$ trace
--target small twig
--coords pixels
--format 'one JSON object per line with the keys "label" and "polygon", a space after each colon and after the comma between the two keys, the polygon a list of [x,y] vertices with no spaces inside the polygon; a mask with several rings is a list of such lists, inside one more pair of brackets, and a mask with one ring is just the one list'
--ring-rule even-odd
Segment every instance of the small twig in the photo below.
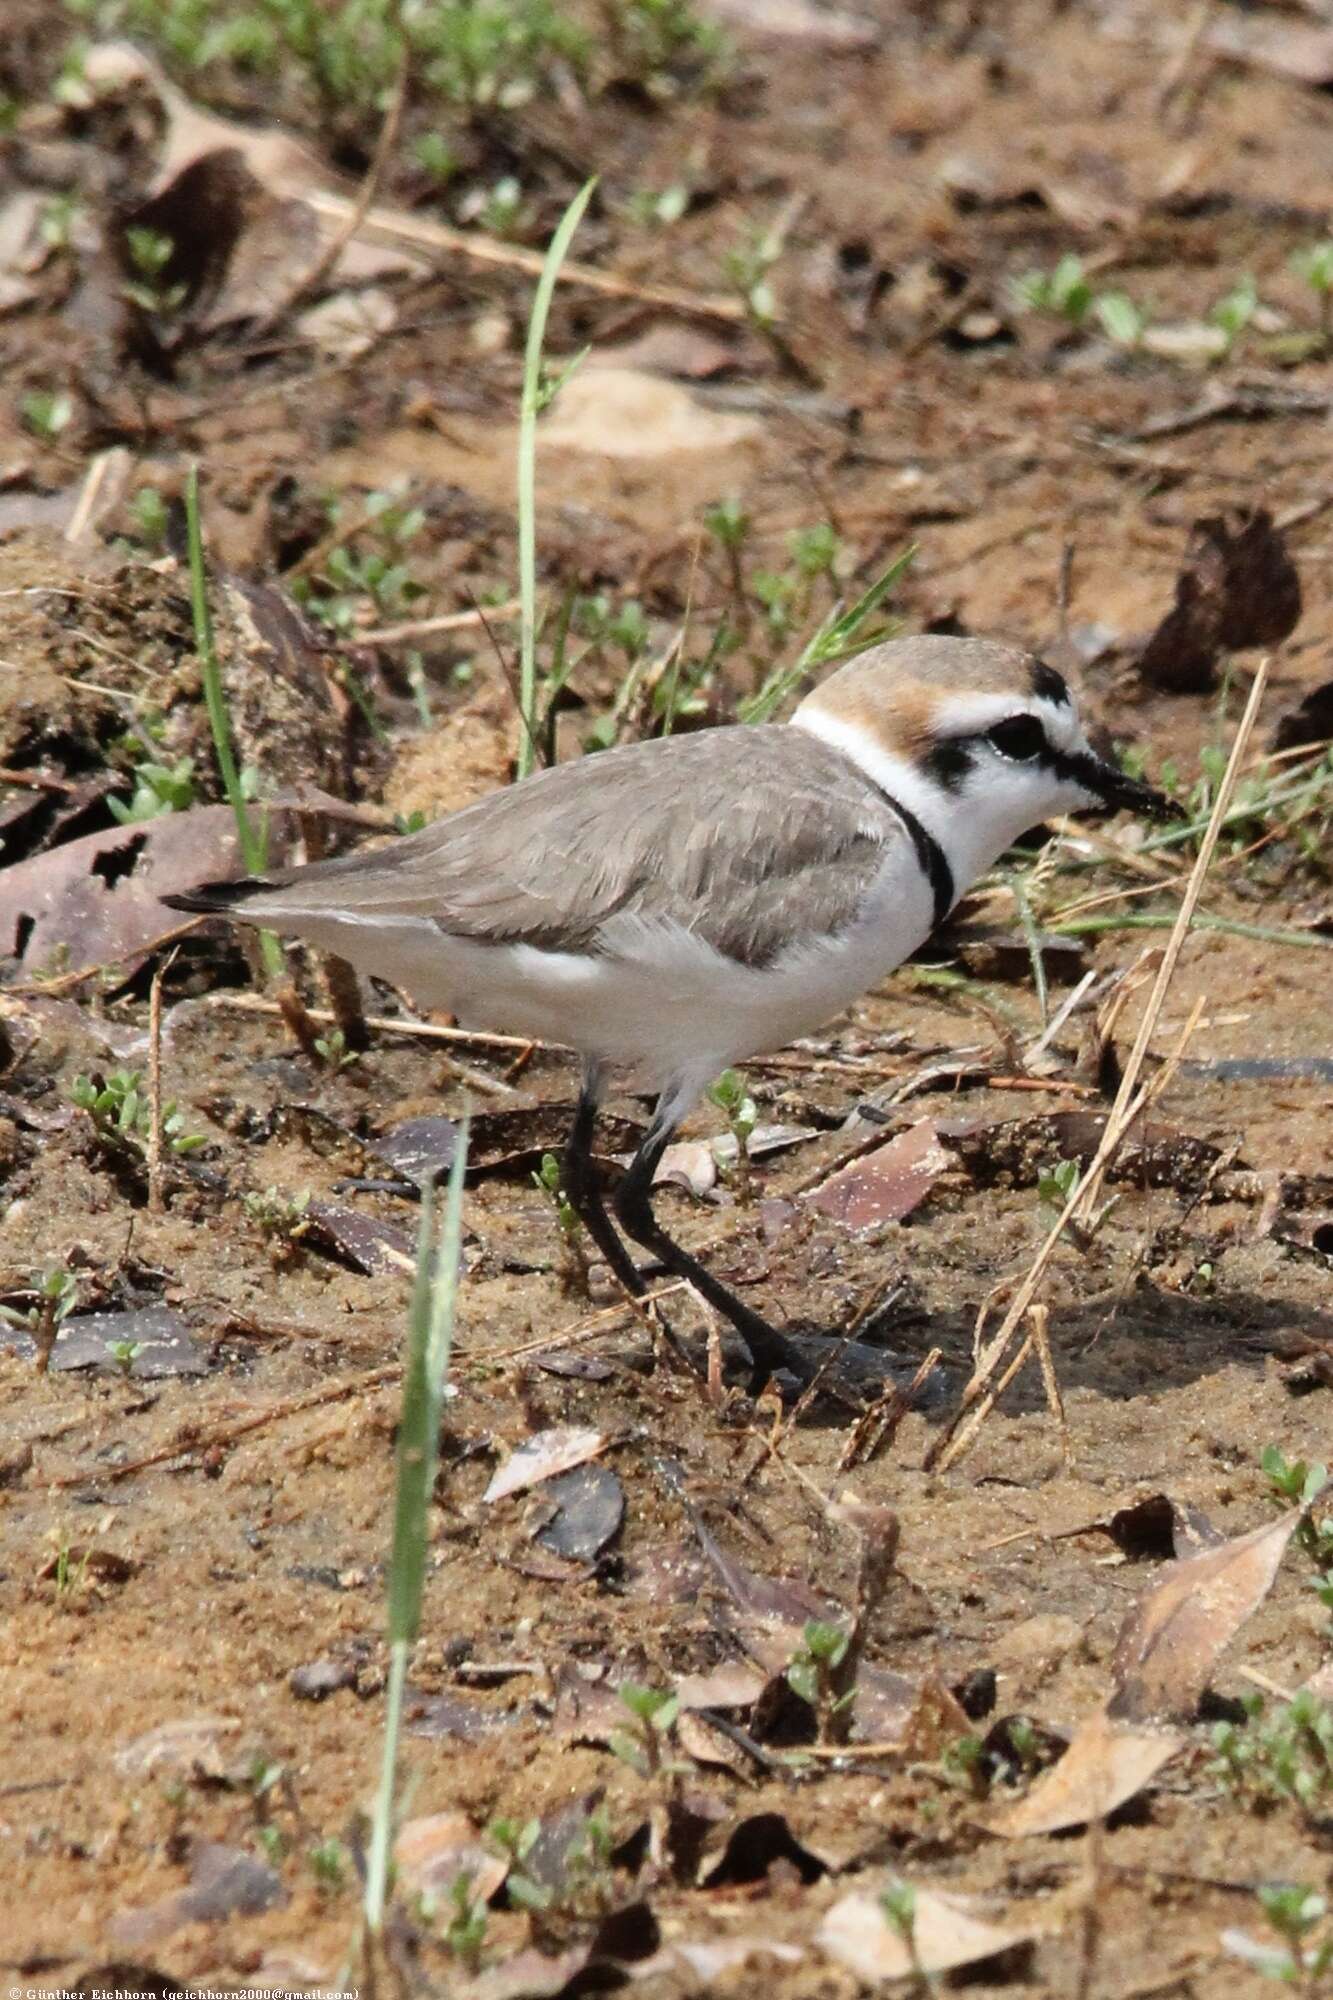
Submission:
{"label": "small twig", "polygon": [[[74,510],[66,526],[63,539],[68,544],[77,544],[84,539],[97,514],[115,503],[123,492],[131,462],[131,455],[124,446],[116,446],[95,455],[88,467]],[[112,484],[111,494],[105,494],[103,489]]]}
{"label": "small twig", "polygon": [[162,1159],[163,1132],[161,1087],[162,993],[163,981],[177,955],[174,948],[168,958],[157,966],[151,981],[149,1009],[149,1080],[150,1120],[147,1144],[148,1206],[151,1213],[161,1214],[165,1206],[163,1186]]}
{"label": "small twig", "polygon": [[1075,2000],[1092,2000],[1097,1960],[1104,1933],[1105,1911],[1105,1891],[1103,1863],[1105,1821],[1099,1816],[1094,1816],[1088,1823],[1085,1840],[1085,1888],[1080,1911],[1079,1932],[1079,1960]]}
{"label": "small twig", "polygon": [[[526,1051],[534,1047],[525,1038],[497,1035],[390,1017],[368,1015],[364,1017],[364,1027],[377,1033],[394,1034],[430,1041],[458,1042],[480,1046]],[[512,1087],[508,1082],[493,1078],[454,1057],[445,1057],[448,1068],[460,1079],[480,1092],[494,1096],[511,1095]],[[268,1014],[285,1014],[279,1003],[263,996],[237,993],[211,996],[208,1006],[229,1007],[239,1011]],[[332,1009],[302,1007],[304,1022],[316,1025],[338,1025]],[[316,1050],[313,1059],[321,1060]]]}
{"label": "small twig", "polygon": [[[0,766],[0,783],[10,784],[31,789],[67,794],[75,792],[78,788],[74,781],[53,776],[41,771],[21,770],[6,766]],[[0,592],[0,597],[17,593]]]}
{"label": "small twig", "polygon": [[401,1379],[402,1363],[395,1363],[353,1376],[283,1400],[258,1413],[204,1434],[190,1427],[172,1443],[140,1459],[117,1465],[100,1465],[94,1470],[63,1475],[45,1482],[47,1490],[63,1490],[104,1481],[113,1483],[172,1460],[223,1448],[268,1425],[313,1408],[362,1394],[366,1391]]}
{"label": "small twig", "polygon": [[[539,278],[544,262],[543,254],[490,236],[454,229],[418,216],[371,208],[360,220],[359,227],[370,235],[440,253],[449,258],[464,256],[476,262],[505,267]],[[605,296],[639,301],[688,314],[739,323],[747,318],[744,302],[729,295],[700,294],[625,278],[565,259],[557,276],[557,283],[572,284]],[[352,206],[344,196],[313,189],[302,198],[317,215],[344,218]]]}
{"label": "small twig", "polygon": [[1089,993],[1098,976],[1094,969],[1087,972],[1066,997],[1044,1028],[1040,1036],[1024,1052],[1024,1062],[1029,1065],[1044,1052],[1072,1014]]}
{"label": "small twig", "polygon": [[942,1350],[936,1346],[930,1350],[906,1386],[894,1385],[867,1410],[851,1431],[838,1462],[838,1470],[843,1471],[874,1458],[891,1444],[904,1418],[912,1407],[921,1389],[942,1360]]}
{"label": "small twig", "polygon": [[364,221],[379,190],[393,152],[405,104],[410,71],[410,39],[403,34],[397,73],[371,161],[360,189],[350,209],[316,257],[277,303],[260,316],[252,330],[251,338],[263,338],[304,300],[322,289]]}
{"label": "small twig", "polygon": [[1074,1453],[1065,1410],[1049,1342],[1049,1308],[1043,1303],[1035,1302],[1030,1306],[1028,1315],[1034,1349],[1037,1356],[1048,1406],[1059,1431],[1064,1464],[1067,1471],[1074,1471]]}
{"label": "small twig", "polygon": [[450,613],[383,626],[356,630],[352,636],[357,645],[391,646],[398,644],[413,644],[435,635],[484,625],[489,621],[500,621],[517,617],[522,609],[518,599],[495,605]]}
{"label": "small twig", "polygon": [[689,1289],[686,1280],[677,1279],[636,1301],[625,1298],[613,1305],[583,1317],[561,1331],[543,1336],[511,1348],[487,1352],[484,1359],[488,1368],[499,1362],[520,1359],[535,1353],[544,1353],[579,1344],[597,1337],[609,1330],[609,1322],[621,1319],[636,1306],[653,1306],[659,1301]]}
{"label": "small twig", "polygon": [[[987,1391],[1034,1299],[1056,1248],[1073,1220],[1088,1221],[1110,1162],[1127,1131],[1154,1093],[1152,1084],[1140,1090],[1139,1079],[1220,833],[1221,826],[1266,685],[1268,661],[1260,663],[1198,855],[1097,1151],[1043,1242],[994,1336],[978,1356],[955,1418],[933,1442],[925,1458],[926,1469],[945,1470],[971,1445],[996,1397],[1017,1370],[1012,1365],[996,1390]],[[1186,1038],[1204,1009],[1201,1000],[1186,1027]],[[1034,1339],[1029,1332],[1018,1358],[1025,1359]]]}

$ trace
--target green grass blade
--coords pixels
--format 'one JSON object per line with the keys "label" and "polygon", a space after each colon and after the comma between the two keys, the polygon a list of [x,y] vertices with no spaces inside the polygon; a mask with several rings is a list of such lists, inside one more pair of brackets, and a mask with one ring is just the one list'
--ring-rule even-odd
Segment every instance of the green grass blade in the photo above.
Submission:
{"label": "green grass blade", "polygon": [[435,1227],[436,1204],[430,1192],[423,1200],[415,1277],[408,1318],[408,1338],[397,1449],[394,1527],[388,1589],[387,1627],[390,1655],[383,1751],[367,1861],[364,1907],[366,1926],[373,1936],[382,1930],[388,1890],[402,1706],[408,1658],[418,1632],[428,1553],[429,1511],[438,1460],[439,1430],[451,1350],[462,1230],[462,1196],[468,1137],[466,1120],[460,1128],[439,1229]]}
{"label": "green grass blade", "polygon": [[886,635],[882,630],[863,637],[863,628],[916,557],[917,545],[910,545],[852,606],[844,610],[835,609],[823,622],[792,665],[774,671],[755,694],[738,706],[738,720],[747,724],[767,722],[806,675],[820,667],[838,664]]}
{"label": "green grass blade", "polygon": [[[222,784],[236,820],[241,855],[248,874],[261,874],[266,864],[267,834],[254,824],[243,796],[236,766],[209,605],[198,488],[198,465],[192,462],[187,473],[185,503],[192,617],[196,650],[199,659],[205,704]],[[282,977],[286,969],[281,945],[274,932],[260,931],[260,944],[265,970],[272,977]]]}
{"label": "green grass blade", "polygon": [[533,769],[536,737],[536,546],[535,495],[536,423],[542,403],[541,366],[546,325],[558,272],[596,185],[596,177],[587,181],[566,209],[549,245],[535,293],[526,341],[518,446],[518,549],[520,604],[520,705],[523,721],[517,753],[518,776],[523,777]]}
{"label": "green grass blade", "polygon": [[[1305,948],[1333,949],[1333,939],[1314,932],[1257,925],[1200,912],[1193,917],[1191,929],[1217,932],[1267,943]],[[1172,929],[1176,920],[1175,911],[1145,911],[1103,916],[1090,916],[1053,922],[1051,928],[1057,934],[1074,936],[1133,930]]]}

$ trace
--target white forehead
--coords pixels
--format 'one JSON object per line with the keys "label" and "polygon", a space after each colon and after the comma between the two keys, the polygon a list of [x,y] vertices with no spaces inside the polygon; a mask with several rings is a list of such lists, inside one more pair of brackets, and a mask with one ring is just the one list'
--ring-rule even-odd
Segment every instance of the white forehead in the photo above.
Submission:
{"label": "white forehead", "polygon": [[984,733],[997,723],[1014,715],[1027,714],[1038,718],[1051,744],[1058,749],[1073,749],[1084,746],[1085,738],[1072,691],[1067,702],[1056,702],[1045,696],[1015,692],[951,693],[939,696],[930,721],[930,735],[938,739]]}

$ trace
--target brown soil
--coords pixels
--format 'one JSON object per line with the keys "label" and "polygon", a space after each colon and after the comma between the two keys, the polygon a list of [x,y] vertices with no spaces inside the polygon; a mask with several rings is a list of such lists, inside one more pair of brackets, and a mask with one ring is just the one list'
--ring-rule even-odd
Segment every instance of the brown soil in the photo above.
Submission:
{"label": "brown soil", "polygon": [[[615,1296],[596,1271],[591,1302],[562,1294],[554,1230],[530,1173],[571,1099],[573,1070],[552,1050],[506,1081],[514,1052],[378,1034],[361,1063],[332,1077],[298,1056],[274,1015],[247,1013],[240,955],[194,940],[169,976],[163,1086],[207,1148],[168,1169],[165,1213],[147,1207],[140,1165],[100,1150],[68,1096],[75,1075],[147,1062],[146,958],[89,983],[21,977],[0,1001],[0,1284],[11,1303],[53,1262],[80,1274],[82,1312],[173,1307],[192,1331],[201,1371],[157,1379],[142,1363],[39,1376],[27,1351],[0,1352],[1,1964],[19,1989],[174,1979],[203,1987],[337,1985],[355,1934],[356,1885],[321,1885],[308,1850],[333,1838],[351,1850],[378,1771],[395,1429],[415,1206],[394,1193],[336,1191],[375,1168],[359,1146],[407,1116],[477,1109],[493,1156],[470,1186],[458,1341],[413,1698],[455,1696],[455,1734],[407,1737],[410,1813],[528,1820],[597,1794],[619,1844],[649,1819],[659,1793],[569,1721],[568,1682],[671,1681],[738,1657],[737,1608],[706,1563],[666,1461],[735,1559],[853,1605],[858,1537],[820,1502],[843,1483],[900,1518],[900,1571],[868,1639],[874,1663],[954,1688],[995,1669],[991,1713],[1066,1732],[1108,1695],[1117,1630],[1161,1558],[1128,1558],[1088,1525],[1153,1492],[1239,1536],[1274,1511],[1259,1453],[1328,1459],[1327,1388],[1282,1357],[1330,1337],[1328,857],[1282,844],[1252,863],[1223,860],[1206,909],[1297,941],[1202,933],[1189,943],[1156,1046],[1169,1048],[1197,997],[1206,1016],[1153,1117],[1223,1155],[1215,1170],[1120,1178],[1115,1208],[1087,1250],[1062,1249],[1046,1296],[1070,1439],[1067,1458],[1034,1370],[1019,1377],[958,1467],[928,1476],[921,1461],[966,1380],[978,1308],[1023,1273],[1050,1220],[1034,1188],[1049,1141],[976,1140],[910,1218],[860,1235],[790,1200],[846,1157],[845,1116],[961,1046],[985,1051],[967,1087],[939,1081],[889,1109],[885,1135],[922,1117],[959,1130],[1094,1106],[1095,1054],[1068,1028],[1045,1090],[996,1088],[1040,1025],[1032,980],[947,993],[907,972],[808,1047],[751,1068],[762,1117],[815,1133],[755,1167],[755,1203],[665,1193],[667,1220],[780,1325],[831,1336],[853,1323],[912,1366],[939,1346],[938,1393],[869,1464],[839,1472],[849,1416],[821,1404],[764,1452],[775,1410],[712,1395],[622,1314],[570,1352],[606,1365],[556,1375],[531,1351]],[[1140,685],[1134,652],[1167,609],[1195,519],[1260,503],[1281,521],[1305,596],[1298,627],[1276,647],[1261,734],[1328,675],[1326,361],[1281,372],[1252,340],[1208,373],[1063,333],[1010,307],[1005,280],[1072,249],[1164,319],[1197,319],[1248,270],[1271,306],[1310,319],[1288,256],[1324,232],[1333,107],[1309,83],[1196,54],[1167,93],[1169,58],[1082,6],[882,10],[877,46],[852,56],[737,32],[740,78],[716,102],[535,104],[504,121],[542,240],[586,171],[603,181],[578,254],[623,276],[713,294],[726,249],[799,195],[776,286],[785,354],[748,331],[561,288],[548,345],[608,349],[665,327],[697,407],[738,422],[715,449],[639,459],[554,445],[539,460],[543,586],[639,598],[663,644],[686,618],[706,636],[728,604],[726,566],[697,531],[706,503],[737,491],[754,519],[746,563],[781,568],[789,533],[827,517],[849,550],[849,593],[918,542],[893,608],[908,629],[943,624],[1018,639],[1059,661],[1116,736],[1192,775],[1202,746],[1226,742],[1257,654],[1240,654],[1218,695],[1169,697]],[[137,702],[165,713],[172,756],[205,751],[182,570],[103,545],[135,530],[125,500],[75,549],[42,512],[111,443],[132,454],[127,486],[175,493],[198,456],[214,560],[245,578],[288,584],[327,529],[321,492],[351,507],[403,476],[428,519],[410,558],[430,614],[513,588],[512,433],[529,279],[462,261],[413,286],[394,332],[349,364],[215,335],[163,370],[112,357],[58,271],[0,325],[0,760],[87,785]],[[1101,1836],[997,1838],[941,1765],[941,1747],[787,1768],[741,1752],[690,1764],[684,1789],[709,1822],[703,1863],[616,1865],[614,1900],[649,1902],[666,1944],[746,1938],[803,1947],[795,1962],[651,1973],[645,1992],[847,1996],[864,1989],[809,1943],[825,1908],[893,1867],[921,1887],[957,1892],[1036,1943],[968,1978],[975,1993],[1244,1996],[1268,1985],[1221,1950],[1227,1927],[1264,1934],[1257,1885],[1327,1878],[1328,1820],[1285,1801],[1262,1811],[1209,1773],[1211,1718],[1255,1686],[1295,1689],[1327,1660],[1328,1622],[1298,1550],[1219,1667],[1184,1750]],[[353,656],[388,738],[377,742],[319,654],[256,674],[237,618],[221,631],[247,762],[395,812],[447,810],[506,779],[516,735],[505,676],[474,631],[424,643],[435,724],[417,722],[398,650]],[[559,1567],[530,1539],[547,1515],[531,1495],[482,1504],[494,1466],[535,1429],[594,1425],[625,1492],[624,1530],[597,1561]],[[155,137],[142,119],[46,114],[8,144],[18,186],[147,189]],[[204,1841],[268,1857],[282,1884],[272,1908],[153,1927],[137,1914],[181,1892]],[[355,1272],[325,1234],[274,1250],[242,1202],[267,1188],[339,1202],[383,1227],[379,1271]],[[780,1814],[808,1865],[763,1853],[702,1887],[734,1824]],[[693,159],[702,196],[678,227],[655,235],[627,218],[630,193],[669,184]],[[7,88],[38,102],[62,42],[33,0]],[[399,1952],[419,1990],[466,1991],[436,1927]],[[20,422],[21,395],[56,382],[76,397],[71,428],[45,444]],[[109,823],[100,784],[64,827],[32,823],[5,857]],[[601,660],[560,722],[570,752],[615,683]],[[535,1931],[546,1951],[588,1939],[588,1909],[558,1907]],[[495,1909],[485,1949],[501,1965],[530,1938],[522,1911]],[[1089,965],[1127,966],[1157,933],[1093,936]],[[301,1699],[290,1676],[320,1659],[348,1664],[326,1701]],[[203,1717],[189,1748],[147,1756],[148,1733]],[[754,637],[727,666],[734,693],[763,669]],[[1150,434],[1225,389],[1229,411]],[[1306,1177],[1308,1202],[1265,1202],[1280,1176]],[[421,194],[405,164],[380,193],[406,206]],[[1017,933],[1012,900],[997,891],[987,916]],[[673,1320],[691,1342],[706,1329],[678,1299]]]}

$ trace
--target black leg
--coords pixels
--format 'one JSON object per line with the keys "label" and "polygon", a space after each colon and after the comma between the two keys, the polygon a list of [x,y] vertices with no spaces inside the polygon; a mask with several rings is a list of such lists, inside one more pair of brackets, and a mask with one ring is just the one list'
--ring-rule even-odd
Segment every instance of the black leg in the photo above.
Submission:
{"label": "black leg", "polygon": [[632,1296],[641,1296],[647,1287],[604,1208],[590,1149],[599,1101],[595,1076],[584,1079],[563,1159],[563,1192],[612,1273]]}
{"label": "black leg", "polygon": [[745,1304],[670,1237],[657,1220],[652,1209],[653,1180],[658,1163],[676,1127],[676,1119],[664,1116],[661,1104],[653,1124],[613,1197],[616,1216],[626,1233],[655,1256],[667,1271],[686,1280],[741,1333],[756,1363],[751,1388],[759,1388],[775,1371],[785,1368],[802,1380],[808,1379],[810,1368],[794,1345]]}

